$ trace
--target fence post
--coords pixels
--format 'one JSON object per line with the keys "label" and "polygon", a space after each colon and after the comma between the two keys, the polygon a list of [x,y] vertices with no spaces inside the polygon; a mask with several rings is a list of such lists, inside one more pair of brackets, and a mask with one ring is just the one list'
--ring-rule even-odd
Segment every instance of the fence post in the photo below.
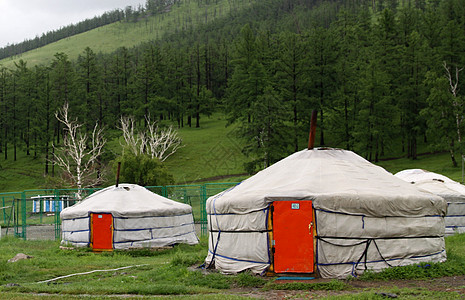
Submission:
{"label": "fence post", "polygon": [[203,184],[201,187],[201,196],[202,194],[200,206],[201,206],[201,236],[205,236],[207,233],[207,220],[206,207],[207,193],[206,188],[206,184]]}
{"label": "fence post", "polygon": [[166,186],[162,186],[162,191],[161,189],[162,195],[163,197],[168,198],[168,193],[167,188]]}
{"label": "fence post", "polygon": [[27,224],[26,226],[27,218],[26,193],[24,192],[22,192],[21,197],[21,215],[22,229],[21,236],[25,241],[26,239],[26,234]]}
{"label": "fence post", "polygon": [[60,191],[57,189],[56,188],[54,192],[55,204],[54,202],[55,208],[55,213],[54,217],[55,223],[55,240],[59,239],[60,237],[61,228],[60,223],[60,208],[59,210],[60,204]]}
{"label": "fence post", "polygon": [[6,224],[6,218],[5,211],[6,207],[5,202],[5,197],[2,197],[2,204],[3,210],[2,208],[3,213],[2,211],[3,215],[3,221],[4,219],[3,223]]}

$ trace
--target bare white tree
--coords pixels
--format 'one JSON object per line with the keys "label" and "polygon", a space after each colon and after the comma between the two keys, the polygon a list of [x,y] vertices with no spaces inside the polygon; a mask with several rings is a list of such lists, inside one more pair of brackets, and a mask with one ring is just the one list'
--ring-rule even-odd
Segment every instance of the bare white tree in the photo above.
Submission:
{"label": "bare white tree", "polygon": [[123,152],[126,146],[130,152],[136,155],[141,154],[139,153],[144,153],[145,143],[145,137],[142,135],[135,132],[135,123],[134,118],[130,117],[123,117],[123,115],[120,119],[121,127],[119,128],[123,133],[123,137],[126,144],[120,143],[123,148]]}
{"label": "bare white tree", "polygon": [[70,182],[78,188],[77,196],[80,198],[82,188],[93,186],[103,182],[102,176],[96,176],[98,169],[97,167],[98,159],[103,152],[103,148],[107,140],[103,136],[103,129],[99,127],[97,122],[94,126],[90,140],[87,134],[82,132],[81,128],[84,124],[79,124],[77,119],[70,119],[69,114],[69,106],[66,102],[64,106],[55,113],[55,117],[65,126],[65,134],[62,147],[53,146],[56,150],[54,154],[54,163],[60,167],[69,176]]}
{"label": "bare white tree", "polygon": [[126,146],[129,150],[136,155],[143,153],[150,155],[153,158],[157,158],[163,162],[170,156],[175,153],[178,149],[182,147],[182,140],[178,135],[176,130],[171,126],[161,129],[156,121],[151,121],[149,117],[146,118],[147,124],[146,130],[141,132],[136,132],[134,118],[130,117],[120,117],[121,126],[120,128],[123,132],[123,137],[125,142],[122,146]]}
{"label": "bare white tree", "polygon": [[450,66],[449,68],[444,60],[443,65],[446,72],[446,78],[448,79],[450,87],[450,91],[453,97],[453,101],[452,103],[454,110],[456,121],[456,126],[458,141],[460,144],[462,139],[461,134],[460,128],[464,117],[462,113],[464,104],[458,96],[458,92],[459,76],[460,72],[465,68],[461,68],[455,67],[455,77],[451,73]]}

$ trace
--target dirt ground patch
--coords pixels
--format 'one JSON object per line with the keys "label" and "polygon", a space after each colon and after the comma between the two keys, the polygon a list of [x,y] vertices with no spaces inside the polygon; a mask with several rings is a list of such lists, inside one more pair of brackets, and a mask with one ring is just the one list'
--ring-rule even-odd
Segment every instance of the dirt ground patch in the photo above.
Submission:
{"label": "dirt ground patch", "polygon": [[[396,288],[401,289],[407,288],[414,289],[423,289],[429,291],[433,291],[462,294],[465,300],[465,276],[454,276],[448,277],[435,278],[424,280],[401,280],[379,281],[369,281],[353,280],[345,281],[349,286],[349,288],[341,291],[305,290],[273,290],[265,291],[261,289],[247,288],[239,288],[230,290],[230,294],[240,295],[253,298],[262,299],[278,300],[285,299],[314,299],[332,296],[354,294],[369,291],[380,294],[384,293],[389,294],[389,291]],[[288,281],[284,280],[279,282],[285,283],[296,282],[316,283],[330,281],[326,279],[316,279],[309,281]],[[386,295],[386,300],[390,296]]]}
{"label": "dirt ground patch", "polygon": [[[43,225],[39,225],[29,226],[26,228],[26,234],[27,240],[54,240],[55,238],[55,225],[44,224]],[[4,237],[8,235],[9,236],[14,236],[14,229],[13,227],[7,228],[2,227],[2,232],[1,236]],[[20,232],[23,228],[19,228]]]}

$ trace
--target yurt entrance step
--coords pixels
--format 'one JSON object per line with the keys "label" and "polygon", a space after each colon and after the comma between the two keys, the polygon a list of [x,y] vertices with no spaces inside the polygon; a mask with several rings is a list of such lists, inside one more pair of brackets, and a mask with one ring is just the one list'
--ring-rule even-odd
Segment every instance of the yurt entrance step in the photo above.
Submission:
{"label": "yurt entrance step", "polygon": [[274,265],[273,269],[275,273],[314,273],[314,251],[313,228],[313,214],[312,201],[274,201],[272,212],[273,232],[272,249]]}
{"label": "yurt entrance step", "polygon": [[113,247],[113,219],[112,214],[106,213],[91,213],[91,241],[92,247],[94,251],[112,251]]}

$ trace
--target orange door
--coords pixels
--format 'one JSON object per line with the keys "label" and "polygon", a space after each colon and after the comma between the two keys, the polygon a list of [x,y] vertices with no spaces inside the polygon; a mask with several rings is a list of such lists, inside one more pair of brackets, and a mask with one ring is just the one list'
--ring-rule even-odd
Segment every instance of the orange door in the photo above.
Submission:
{"label": "orange door", "polygon": [[111,214],[104,214],[92,213],[91,216],[92,230],[91,228],[92,236],[92,248],[95,250],[111,250],[113,247],[113,219]]}
{"label": "orange door", "polygon": [[313,232],[313,213],[311,201],[275,201],[273,204],[273,241],[272,245],[274,248],[274,271],[277,273],[312,273],[314,269]]}

